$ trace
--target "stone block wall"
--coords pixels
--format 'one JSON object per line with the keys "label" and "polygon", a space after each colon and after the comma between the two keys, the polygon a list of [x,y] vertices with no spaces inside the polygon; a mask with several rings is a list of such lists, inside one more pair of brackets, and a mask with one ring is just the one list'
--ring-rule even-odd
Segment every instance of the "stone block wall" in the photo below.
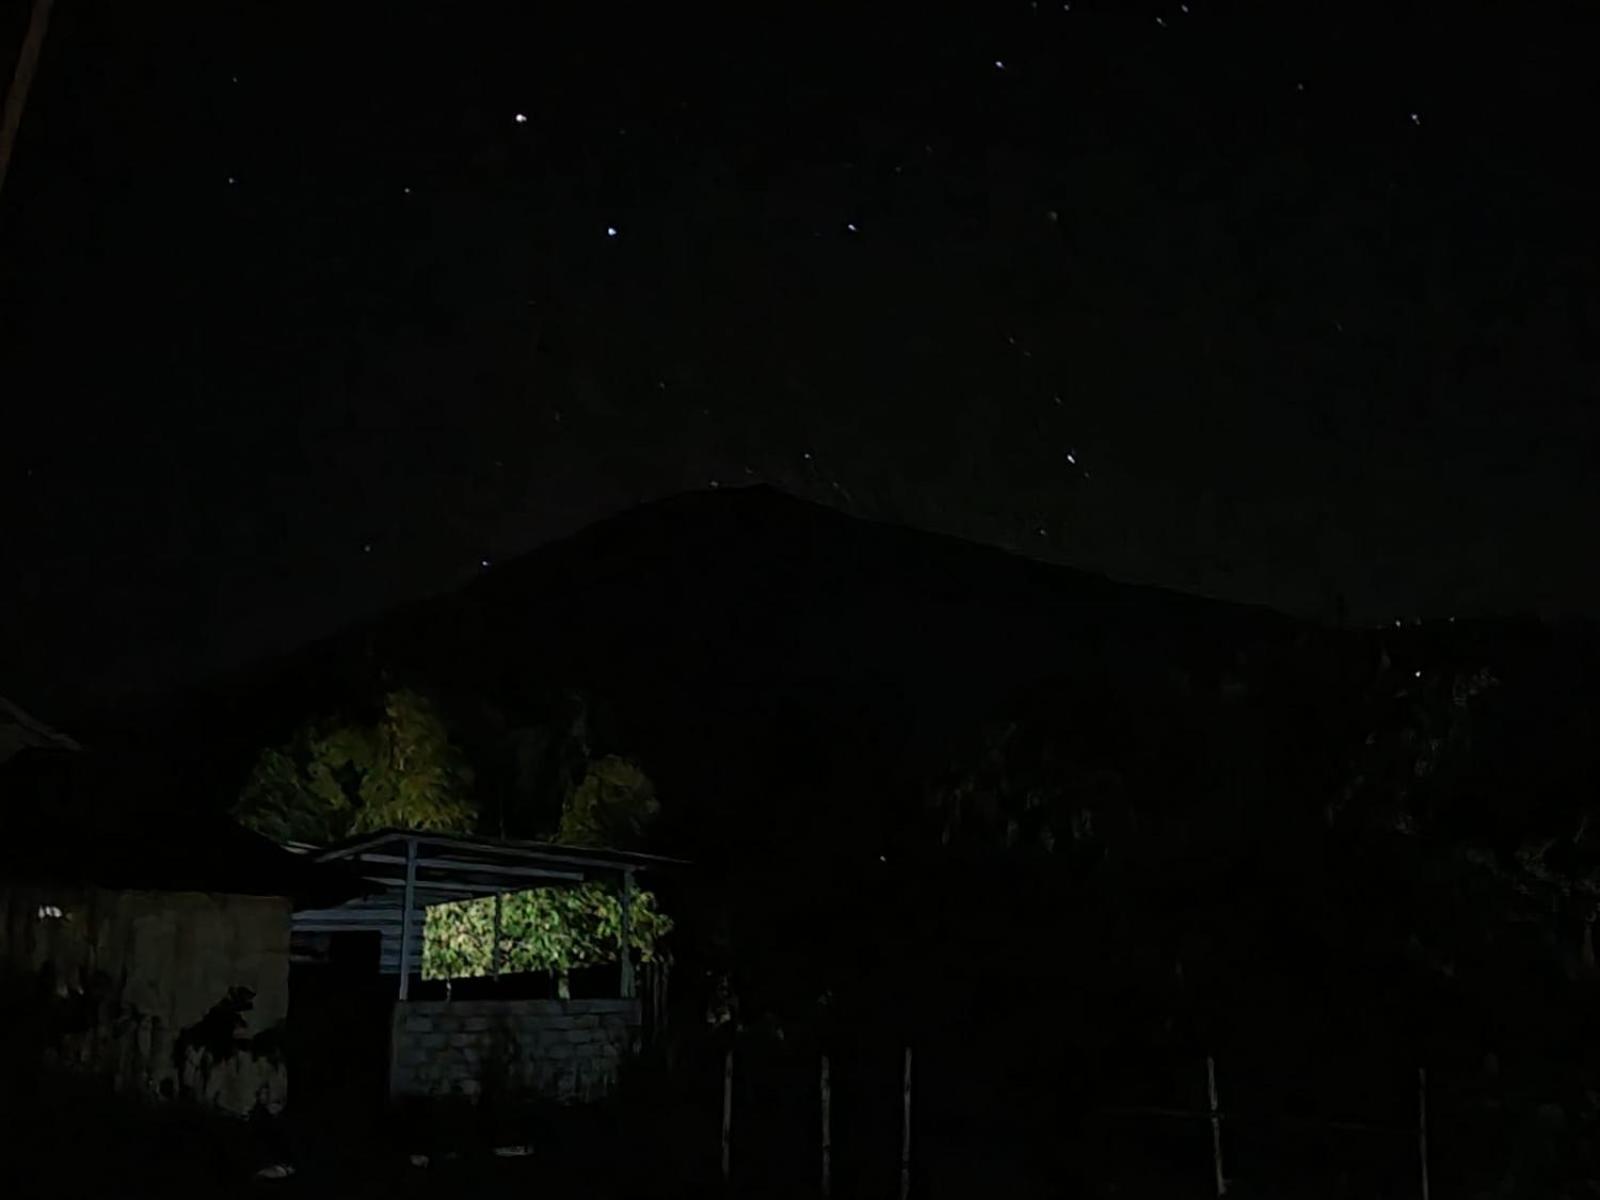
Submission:
{"label": "stone block wall", "polygon": [[394,1098],[458,1096],[475,1099],[490,1092],[570,1103],[599,1100],[616,1088],[622,1061],[636,1049],[642,1023],[638,1000],[600,1000],[500,1000],[396,1002],[392,1026],[390,1090]]}

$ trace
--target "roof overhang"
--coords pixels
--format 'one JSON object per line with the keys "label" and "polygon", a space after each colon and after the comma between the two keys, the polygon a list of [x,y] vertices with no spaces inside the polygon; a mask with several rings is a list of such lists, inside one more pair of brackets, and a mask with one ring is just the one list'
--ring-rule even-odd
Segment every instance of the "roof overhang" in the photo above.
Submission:
{"label": "roof overhang", "polygon": [[424,831],[384,829],[320,848],[301,848],[314,862],[343,865],[382,887],[399,888],[409,886],[433,902],[516,891],[545,886],[569,886],[594,880],[619,879],[639,873],[688,866],[685,860],[633,852]]}

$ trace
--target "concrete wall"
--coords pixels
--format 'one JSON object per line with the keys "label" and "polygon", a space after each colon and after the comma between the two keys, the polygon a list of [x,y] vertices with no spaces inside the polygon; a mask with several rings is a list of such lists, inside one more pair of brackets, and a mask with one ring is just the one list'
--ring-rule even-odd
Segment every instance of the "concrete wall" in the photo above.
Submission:
{"label": "concrete wall", "polygon": [[636,1049],[642,1021],[638,1000],[506,1000],[397,1002],[392,1025],[391,1093],[396,1097],[479,1096],[487,1092],[539,1097],[568,1103],[598,1100],[616,1088],[621,1061]]}
{"label": "concrete wall", "polygon": [[36,1051],[42,1061],[104,1077],[120,1092],[186,1098],[233,1113],[281,1109],[288,1085],[279,1048],[288,1006],[290,907],[287,899],[177,892],[108,891],[99,889],[0,887],[0,965],[5,968],[6,1036],[13,1049]]}

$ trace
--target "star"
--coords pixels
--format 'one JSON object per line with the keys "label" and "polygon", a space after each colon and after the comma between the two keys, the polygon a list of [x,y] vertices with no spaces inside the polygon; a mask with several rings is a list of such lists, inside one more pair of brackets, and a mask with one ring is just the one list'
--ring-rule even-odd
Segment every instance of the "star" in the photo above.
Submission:
{"label": "star", "polygon": [[518,125],[527,123],[528,117],[524,114],[519,112],[515,114],[514,119],[515,123],[520,124]]}
{"label": "star", "polygon": [[846,228],[848,232],[854,233],[858,231],[857,226],[853,223],[847,223]]}
{"label": "star", "polygon": [[993,64],[995,68],[1002,71],[1006,69],[1006,66],[1003,60],[996,59]]}
{"label": "star", "polygon": [[618,236],[618,229],[614,226],[607,226],[605,231],[607,236],[610,238],[614,238]]}

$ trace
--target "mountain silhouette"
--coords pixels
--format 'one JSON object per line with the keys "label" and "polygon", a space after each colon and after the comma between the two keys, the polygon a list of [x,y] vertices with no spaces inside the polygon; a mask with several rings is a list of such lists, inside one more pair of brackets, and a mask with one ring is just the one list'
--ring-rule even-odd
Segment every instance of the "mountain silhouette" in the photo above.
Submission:
{"label": "mountain silhouette", "polygon": [[490,570],[464,589],[408,605],[283,656],[214,680],[160,713],[171,737],[187,748],[189,785],[232,792],[251,755],[311,714],[367,701],[385,681],[515,705],[554,691],[578,691],[601,699],[610,711],[617,748],[638,756],[669,799],[675,793],[750,793],[771,785],[773,773],[797,772],[821,782],[830,770],[869,770],[884,783],[937,759],[949,740],[1017,691],[1055,677],[1113,680],[1124,690],[1180,670],[1216,679],[1237,647],[1262,638],[1285,639],[1310,627],[1273,612],[1112,581],[950,537],[866,521],[760,486],[686,494],[635,509]]}

